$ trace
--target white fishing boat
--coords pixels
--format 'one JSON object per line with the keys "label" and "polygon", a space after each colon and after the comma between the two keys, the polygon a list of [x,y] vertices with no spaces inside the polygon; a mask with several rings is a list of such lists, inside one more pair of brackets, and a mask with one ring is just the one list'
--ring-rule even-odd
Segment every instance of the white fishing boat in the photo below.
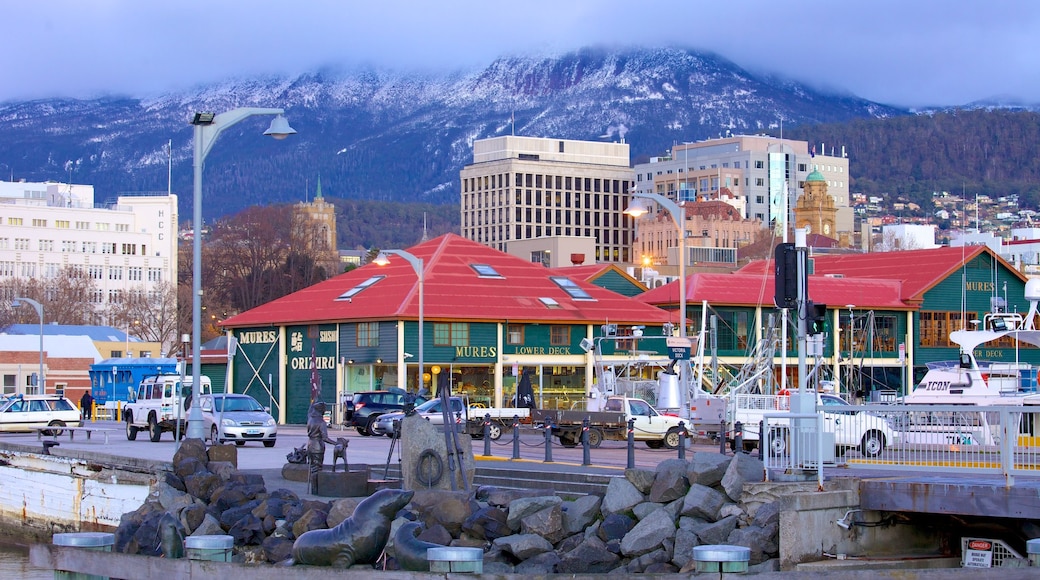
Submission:
{"label": "white fishing boat", "polygon": [[[1040,406],[1040,392],[1037,385],[1037,366],[1019,359],[1021,344],[1040,348],[1040,331],[1034,327],[1040,295],[1040,280],[1030,280],[1024,289],[1029,306],[1027,314],[999,311],[986,314],[975,330],[957,330],[950,334],[950,341],[959,347],[959,360],[928,363],[926,375],[904,399],[904,404],[936,406],[936,410],[912,414],[898,426],[901,441],[908,443],[935,444],[990,445],[999,444],[1000,434],[996,411],[987,411],[987,407],[1006,406]],[[1014,346],[1014,361],[989,361],[976,358],[976,351],[986,351],[986,345],[1009,339]],[[1031,424],[1020,430],[1019,444],[1035,445],[1036,437]],[[1036,415],[1023,413],[1024,418]],[[1005,348],[1006,340],[999,348]]]}

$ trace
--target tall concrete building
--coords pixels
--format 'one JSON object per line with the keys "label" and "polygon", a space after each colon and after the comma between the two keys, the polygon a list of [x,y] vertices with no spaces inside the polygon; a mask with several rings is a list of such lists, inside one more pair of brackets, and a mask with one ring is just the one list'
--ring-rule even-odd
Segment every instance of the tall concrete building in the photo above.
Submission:
{"label": "tall concrete building", "polygon": [[[782,203],[785,182],[788,190],[788,211],[795,206],[807,176],[815,170],[825,180],[828,194],[833,198],[837,213],[835,227],[838,232],[852,232],[853,216],[849,203],[849,164],[846,155],[825,155],[822,143],[819,152],[806,142],[759,135],[742,135],[673,146],[670,156],[653,158],[648,163],[635,165],[635,191],[659,193],[676,201],[685,201],[716,196],[721,188],[728,188],[733,194],[746,200],[745,218],[761,220],[764,224],[771,225],[783,214]],[[788,221],[791,228],[791,218],[788,212]]]}
{"label": "tall concrete building", "polygon": [[2,281],[12,279],[55,279],[65,268],[75,268],[90,277],[96,287],[89,300],[95,307],[91,317],[92,324],[109,324],[110,307],[129,293],[149,294],[157,291],[163,282],[176,286],[178,273],[177,246],[178,205],[176,195],[161,193],[118,196],[115,202],[95,203],[93,186],[56,183],[0,182],[0,300],[10,301],[12,289]]}
{"label": "tall concrete building", "polygon": [[504,136],[475,141],[473,162],[461,169],[461,236],[508,253],[510,241],[560,237],[594,237],[594,261],[629,263],[633,228],[632,219],[623,213],[627,206],[629,189],[634,177],[630,164],[628,144],[513,136]]}

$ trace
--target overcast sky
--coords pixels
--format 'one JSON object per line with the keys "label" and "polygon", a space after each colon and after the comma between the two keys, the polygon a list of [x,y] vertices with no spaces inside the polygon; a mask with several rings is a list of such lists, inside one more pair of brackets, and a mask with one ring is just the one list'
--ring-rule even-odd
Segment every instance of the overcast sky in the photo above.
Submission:
{"label": "overcast sky", "polygon": [[1029,0],[680,0],[653,2],[630,0],[524,0],[520,2],[477,0],[169,0],[0,0],[0,101],[56,97],[86,97],[108,94],[145,96],[239,76],[309,72],[324,66],[384,65],[404,70],[450,70],[483,66],[500,56],[559,53],[590,45],[686,46],[717,53],[753,72],[771,72],[825,88],[843,90],[874,101],[903,106],[958,105],[990,97],[1040,104],[1040,2]]}

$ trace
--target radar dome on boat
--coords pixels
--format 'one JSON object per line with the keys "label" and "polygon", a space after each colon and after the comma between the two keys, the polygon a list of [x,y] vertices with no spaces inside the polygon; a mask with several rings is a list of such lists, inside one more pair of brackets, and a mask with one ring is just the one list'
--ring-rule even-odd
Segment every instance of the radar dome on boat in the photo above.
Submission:
{"label": "radar dome on boat", "polygon": [[1025,285],[1024,296],[1026,300],[1033,301],[1040,301],[1040,279],[1029,279]]}

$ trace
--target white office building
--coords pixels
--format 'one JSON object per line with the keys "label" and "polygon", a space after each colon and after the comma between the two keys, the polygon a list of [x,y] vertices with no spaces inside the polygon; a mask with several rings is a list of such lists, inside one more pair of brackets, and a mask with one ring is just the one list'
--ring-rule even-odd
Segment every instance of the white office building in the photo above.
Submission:
{"label": "white office building", "polygon": [[[178,271],[177,248],[178,205],[176,195],[164,193],[123,194],[111,202],[99,203],[95,201],[93,186],[57,183],[0,182],[0,281],[13,278],[49,280],[56,277],[66,268],[77,268],[93,280],[95,289],[90,299],[96,308],[91,323],[108,324],[109,305],[119,302],[128,293],[154,294],[163,282],[176,286]],[[1,291],[10,293],[10,288],[0,285]],[[1,296],[1,300],[10,300],[13,296]]]}

